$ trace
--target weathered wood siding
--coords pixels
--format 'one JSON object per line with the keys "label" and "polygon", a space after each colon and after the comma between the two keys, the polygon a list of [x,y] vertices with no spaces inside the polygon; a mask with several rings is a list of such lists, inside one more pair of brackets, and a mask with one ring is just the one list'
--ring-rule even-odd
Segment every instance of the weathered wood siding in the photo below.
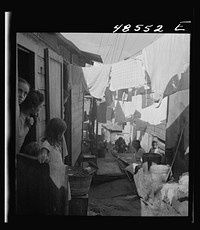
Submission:
{"label": "weathered wood siding", "polygon": [[[31,33],[17,33],[17,44],[18,44],[32,51],[35,55],[34,59],[35,63],[35,89],[41,91],[44,95],[46,97],[46,88],[45,78],[46,74],[45,69],[45,53],[44,51],[47,47],[49,50],[49,90],[49,96],[48,94],[50,104],[49,105],[50,118],[57,117],[62,117],[62,77],[63,59],[60,55],[49,49],[49,46],[42,41]],[[39,112],[38,122],[36,128],[36,138],[39,143],[44,136],[44,132],[46,127],[47,117],[46,110],[47,112],[47,106],[46,102],[47,102],[46,98],[45,99],[43,106]],[[68,60],[70,56],[70,52],[66,49],[63,51],[65,55],[67,60]]]}
{"label": "weathered wood siding", "polygon": [[[39,90],[43,93],[45,97],[45,101],[43,106],[39,113],[38,121],[36,127],[36,141],[41,142],[41,140],[44,136],[47,121],[53,117],[62,117],[63,83],[63,61],[79,66],[85,66],[86,60],[84,56],[80,56],[80,54],[76,53],[77,51],[67,45],[65,46],[64,42],[58,39],[51,33],[17,33],[17,44],[21,45],[34,53],[34,59],[35,69],[34,73],[35,81],[35,89]],[[72,147],[69,153],[71,156],[71,163],[74,164],[78,157],[81,152],[82,131],[83,111],[83,91],[82,86],[74,86],[71,91],[71,112],[72,118],[69,122],[71,131],[71,145]],[[48,49],[48,52],[45,51]]]}
{"label": "weathered wood siding", "polygon": [[[46,92],[45,77],[45,62],[44,57],[42,57],[36,54],[36,73],[35,77],[36,89],[37,89],[41,92],[42,92],[44,96],[46,96]],[[45,136],[44,135],[46,124],[46,100],[45,98],[44,103],[40,111],[39,112],[39,117],[37,127],[37,135],[36,135],[39,142],[40,143],[41,143],[41,139]]]}
{"label": "weathered wood siding", "polygon": [[[169,107],[168,118],[166,134],[166,148],[171,149],[173,153],[173,156],[171,156],[171,162],[177,150],[177,153],[172,170],[174,177],[178,177],[183,173],[188,171],[188,162],[187,155],[185,155],[185,150],[186,152],[187,147],[189,147],[189,89],[185,90],[184,90],[176,92],[176,93],[169,96]],[[182,137],[181,135],[182,129],[183,130]],[[180,143],[179,143],[179,139],[180,139]],[[179,148],[178,146],[178,142],[179,144]]]}
{"label": "weathered wood siding", "polygon": [[74,165],[79,156],[81,152],[82,134],[83,115],[83,92],[82,85],[76,85],[72,87],[71,96],[72,100],[71,104],[72,108],[72,130],[71,128],[72,134],[72,165]]}
{"label": "weathered wood siding", "polygon": [[50,119],[54,118],[55,117],[61,118],[62,116],[62,76],[63,60],[61,56],[50,50],[49,51],[49,89],[50,115]]}
{"label": "weathered wood siding", "polygon": [[[35,89],[40,91],[41,92],[46,96],[45,74],[45,66],[44,49],[48,47],[30,33],[17,33],[17,44],[18,44],[28,49],[33,52],[34,52],[35,72]],[[42,138],[43,138],[46,125],[46,99],[45,97],[44,103],[40,111],[39,110],[39,114],[36,127],[36,140],[40,143]]]}

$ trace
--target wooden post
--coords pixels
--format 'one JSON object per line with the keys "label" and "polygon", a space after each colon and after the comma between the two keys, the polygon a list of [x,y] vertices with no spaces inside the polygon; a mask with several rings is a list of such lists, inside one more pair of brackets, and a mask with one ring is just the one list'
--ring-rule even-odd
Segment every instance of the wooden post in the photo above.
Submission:
{"label": "wooden post", "polygon": [[46,93],[45,95],[46,105],[46,125],[49,122],[50,118],[50,109],[49,94],[49,51],[47,47],[44,51],[45,61],[45,87],[46,91],[45,89]]}

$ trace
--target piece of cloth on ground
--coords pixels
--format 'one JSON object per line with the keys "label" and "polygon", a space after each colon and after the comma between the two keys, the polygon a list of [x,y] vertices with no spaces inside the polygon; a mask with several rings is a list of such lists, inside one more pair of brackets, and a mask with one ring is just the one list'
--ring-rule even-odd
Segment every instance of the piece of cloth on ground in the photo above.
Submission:
{"label": "piece of cloth on ground", "polygon": [[124,169],[130,172],[130,173],[134,174],[136,166],[140,164],[135,163],[133,163],[131,164]]}

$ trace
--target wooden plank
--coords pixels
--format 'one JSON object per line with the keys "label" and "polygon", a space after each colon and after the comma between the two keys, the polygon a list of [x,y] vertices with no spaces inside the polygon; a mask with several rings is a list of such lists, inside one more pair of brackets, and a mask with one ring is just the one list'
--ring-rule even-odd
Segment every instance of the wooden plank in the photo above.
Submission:
{"label": "wooden plank", "polygon": [[[60,117],[61,119],[61,106],[62,108],[61,99],[61,73],[62,64],[54,59],[52,58],[51,57],[49,61],[50,63],[49,74],[50,86],[49,90],[50,102],[50,118],[56,117]],[[54,57],[55,59],[55,54]]]}
{"label": "wooden plank", "polygon": [[79,112],[79,111],[75,113],[72,112],[72,122],[81,123],[82,121],[82,111]]}
{"label": "wooden plank", "polygon": [[77,55],[73,54],[72,55],[72,64],[79,65],[79,59]]}
{"label": "wooden plank", "polygon": [[39,113],[39,118],[40,122],[45,121],[46,121],[46,107],[47,106],[43,105],[40,110]]}
{"label": "wooden plank", "polygon": [[38,123],[38,140],[42,140],[40,139],[43,138],[45,133],[46,125],[46,120],[44,120],[39,122]]}
{"label": "wooden plank", "polygon": [[36,36],[32,35],[32,33],[17,33],[17,43],[22,46],[34,52],[42,57],[44,57],[44,49],[48,47],[44,45]]}

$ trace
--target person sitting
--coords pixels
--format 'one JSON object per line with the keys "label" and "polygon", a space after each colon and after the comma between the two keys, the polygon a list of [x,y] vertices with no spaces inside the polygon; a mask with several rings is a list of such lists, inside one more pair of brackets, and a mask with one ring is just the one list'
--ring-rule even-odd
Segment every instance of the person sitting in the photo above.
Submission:
{"label": "person sitting", "polygon": [[145,150],[141,147],[140,142],[139,140],[134,140],[132,143],[133,148],[135,149],[135,153],[136,163],[141,164],[142,162],[142,157],[145,152]]}
{"label": "person sitting", "polygon": [[153,153],[160,154],[160,150],[159,150],[157,141],[152,141],[152,146],[149,151],[149,153]]}

